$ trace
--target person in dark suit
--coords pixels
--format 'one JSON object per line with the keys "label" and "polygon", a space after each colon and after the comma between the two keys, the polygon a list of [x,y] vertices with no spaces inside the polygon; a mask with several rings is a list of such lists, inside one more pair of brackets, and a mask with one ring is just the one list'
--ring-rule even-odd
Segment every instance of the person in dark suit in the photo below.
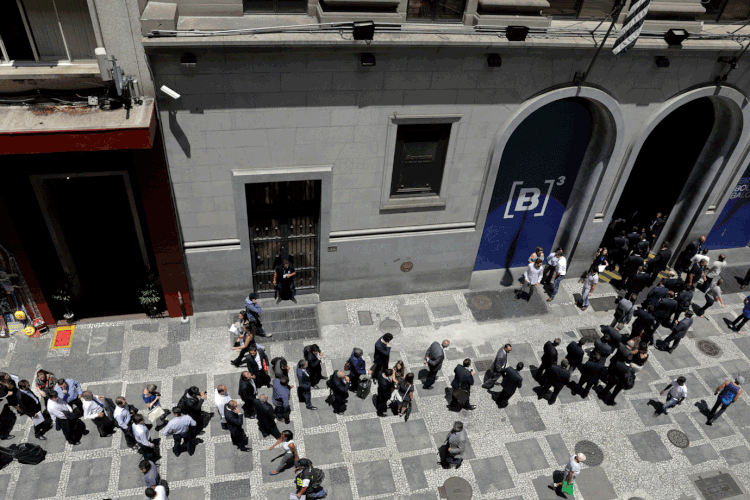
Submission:
{"label": "person in dark suit", "polygon": [[557,347],[562,342],[558,337],[552,341],[547,341],[543,347],[543,354],[541,358],[541,363],[536,373],[536,378],[540,383],[544,381],[545,372],[553,365],[557,363],[558,358]]}
{"label": "person in dark suit", "polygon": [[201,392],[198,387],[192,386],[185,391],[178,405],[183,409],[183,413],[191,417],[197,423],[195,431],[197,434],[203,429],[202,406],[207,395],[206,392]]}
{"label": "person in dark suit", "polygon": [[274,408],[271,404],[268,403],[268,396],[264,394],[260,394],[253,402],[256,412],[259,430],[264,438],[270,434],[277,439],[281,438],[281,433],[276,424]]}
{"label": "person in dark suit", "polygon": [[570,372],[573,372],[583,362],[584,352],[583,347],[586,343],[586,339],[582,339],[577,342],[571,341],[568,345],[566,350],[567,352],[566,359],[568,363]]}
{"label": "person in dark suit", "polygon": [[655,307],[654,316],[658,324],[665,324],[668,322],[668,318],[673,314],[678,305],[674,292],[669,291],[666,297],[661,299]]}
{"label": "person in dark suit", "polygon": [[322,366],[321,362],[322,354],[317,344],[313,344],[313,345],[305,347],[303,351],[304,358],[308,363],[308,371],[311,381],[311,387],[314,389],[318,389],[319,381],[328,378],[322,376]]}
{"label": "person in dark suit", "polygon": [[699,239],[689,243],[680,255],[674,269],[679,273],[682,273],[690,267],[691,259],[701,250],[702,246],[706,239],[705,236],[701,236]]}
{"label": "person in dark suit", "polygon": [[24,414],[31,418],[40,413],[44,418],[43,422],[34,425],[34,437],[40,440],[44,440],[48,439],[43,434],[48,428],[51,420],[47,414],[42,411],[41,405],[39,399],[31,392],[29,380],[20,380],[18,384],[19,393],[18,394],[18,403]]}
{"label": "person in dark suit", "polygon": [[243,371],[239,381],[239,395],[243,403],[244,416],[248,418],[254,418],[255,414],[255,409],[254,402],[256,398],[257,390],[254,381],[254,375],[248,371]]}
{"label": "person in dark suit", "polygon": [[[679,322],[675,322],[674,326],[672,327],[672,331],[657,348],[672,353],[680,343],[681,339],[685,337],[689,328],[693,323],[693,313],[691,309],[685,312],[685,318]],[[675,344],[670,345],[671,341]]]}
{"label": "person in dark suit", "polygon": [[614,375],[616,370],[616,366],[619,361],[625,361],[630,356],[631,358],[634,354],[633,351],[636,344],[635,339],[627,341],[628,342],[624,344],[620,344],[614,353],[610,360],[610,363],[607,372],[607,377],[608,379]]}
{"label": "person in dark suit", "polygon": [[610,247],[610,263],[614,269],[614,264],[617,264],[621,269],[628,254],[629,247],[626,232],[622,229],[618,236],[614,238]]}
{"label": "person in dark suit", "polygon": [[[546,379],[543,385],[540,393],[538,399],[547,398],[550,405],[554,403],[563,387],[570,381],[570,373],[568,367],[568,361],[564,358],[559,365],[553,365],[546,374]],[[553,392],[551,396],[548,396],[548,392],[551,386],[553,388]]]}
{"label": "person in dark suit", "polygon": [[596,386],[606,371],[605,365],[601,358],[601,355],[597,352],[593,352],[587,362],[582,366],[580,370],[582,374],[574,393],[576,392],[580,393],[582,398],[586,398],[587,397],[592,386]]}
{"label": "person in dark suit", "polygon": [[641,304],[645,307],[649,305],[656,308],[659,302],[662,298],[666,297],[670,290],[667,289],[662,283],[650,290],[643,304]]}
{"label": "person in dark suit", "polygon": [[662,230],[665,223],[666,219],[661,213],[657,213],[655,219],[649,224],[648,229],[648,237],[652,245],[658,237]]}
{"label": "person in dark suit", "polygon": [[346,403],[349,396],[349,391],[350,383],[348,378],[343,371],[337,371],[331,379],[331,388],[333,392],[333,411],[337,414],[343,414]]}
{"label": "person in dark suit", "polygon": [[362,357],[363,353],[362,349],[355,347],[352,352],[348,361],[349,367],[350,390],[355,392],[358,388],[361,376],[371,373],[371,371],[367,370],[365,361]]}
{"label": "person in dark suit", "polygon": [[474,384],[473,371],[470,367],[471,365],[471,360],[467,357],[460,366],[458,364],[454,370],[454,378],[451,384],[454,390],[449,407],[453,408],[462,407],[466,409],[472,410],[476,408],[476,406],[470,404],[468,396],[462,406],[455,395],[455,390],[460,389],[470,394],[472,385]]}
{"label": "person in dark suit", "polygon": [[679,292],[676,298],[678,304],[675,310],[673,316],[669,319],[673,323],[678,321],[680,315],[688,310],[691,306],[694,293],[694,288],[692,285],[688,285],[685,289]]}
{"label": "person in dark suit", "polygon": [[602,360],[606,360],[606,359],[613,351],[611,338],[606,332],[602,337],[595,340],[594,345],[594,351],[598,353],[601,356]]}
{"label": "person in dark suit", "polygon": [[437,378],[439,370],[441,369],[444,359],[444,349],[448,348],[450,344],[450,341],[446,339],[440,344],[437,342],[433,342],[425,353],[425,364],[428,368],[428,374],[426,379],[423,384],[423,389],[431,389]]}
{"label": "person in dark suit", "polygon": [[601,325],[600,330],[604,336],[609,338],[609,343],[614,352],[622,342],[622,336],[619,330],[608,325]]}
{"label": "person in dark suit", "polygon": [[678,293],[684,289],[685,283],[682,279],[678,278],[675,272],[671,271],[668,277],[661,280],[661,284],[669,290],[674,292]]}
{"label": "person in dark suit", "polygon": [[230,401],[226,404],[225,411],[225,417],[228,429],[230,433],[232,443],[242,452],[248,452],[252,449],[247,448],[248,440],[244,430],[243,417],[242,413],[238,407],[236,401]]}
{"label": "person in dark suit", "polygon": [[639,240],[634,248],[634,252],[641,256],[642,258],[647,259],[650,251],[650,244],[647,238],[645,233],[642,233]]}
{"label": "person in dark suit", "polygon": [[626,235],[628,241],[628,245],[630,249],[635,249],[640,239],[641,233],[636,225],[634,226],[631,232]]}
{"label": "person in dark suit", "polygon": [[640,255],[635,253],[626,259],[625,259],[623,267],[621,271],[623,281],[622,288],[628,288],[634,281],[639,269],[643,266],[644,260]]}
{"label": "person in dark suit", "polygon": [[301,401],[303,398],[307,409],[312,410],[317,410],[317,407],[313,406],[311,402],[311,379],[308,370],[308,362],[303,359],[298,362],[298,367],[296,371],[298,382],[298,394]]}
{"label": "person in dark suit", "polygon": [[628,284],[626,290],[628,295],[637,295],[641,293],[649,284],[651,280],[651,276],[645,271],[642,265],[632,280]]}
{"label": "person in dark suit", "polygon": [[609,397],[605,402],[606,405],[611,406],[616,405],[615,398],[624,387],[625,380],[632,372],[630,365],[632,359],[632,355],[625,360],[617,362],[613,373],[614,376],[609,379],[606,386],[604,388],[603,393],[608,393],[611,389],[612,391]]}
{"label": "person in dark suit", "polygon": [[380,417],[385,417],[388,405],[388,402],[394,389],[393,378],[393,369],[386,369],[377,375],[377,396],[376,400],[377,414]]}
{"label": "person in dark suit", "polygon": [[637,310],[634,316],[636,318],[631,328],[631,334],[629,339],[639,338],[641,342],[646,342],[653,346],[653,334],[657,326],[655,317],[653,317],[654,307],[649,305],[648,307]]}
{"label": "person in dark suit", "polygon": [[267,356],[263,349],[251,346],[246,359],[248,370],[251,374],[255,376],[255,381],[256,389],[265,386],[270,388],[271,382],[269,368],[270,364]]}
{"label": "person in dark suit", "polygon": [[511,367],[506,367],[501,384],[502,390],[496,397],[496,402],[500,408],[505,408],[508,404],[509,399],[515,394],[516,390],[522,388],[523,379],[520,373],[524,367],[524,362],[519,362],[515,368]]}
{"label": "person in dark suit", "polygon": [[503,374],[506,368],[507,362],[507,355],[511,352],[512,348],[511,344],[506,344],[500,348],[496,355],[494,362],[487,375],[487,378],[485,382],[482,386],[483,388],[490,389],[495,385],[497,381]]}
{"label": "person in dark suit", "polygon": [[659,273],[667,267],[672,255],[671,249],[669,251],[669,242],[664,241],[662,244],[661,250],[651,260],[647,261],[647,268],[651,276],[650,283],[654,282],[658,276]]}
{"label": "person in dark suit", "polygon": [[705,273],[706,271],[706,260],[701,260],[695,262],[689,267],[686,279],[686,282],[689,287],[691,285],[696,286],[699,280],[706,279]]}
{"label": "person in dark suit", "polygon": [[392,333],[386,333],[376,341],[374,349],[372,376],[376,376],[379,372],[388,368],[390,352],[391,348],[389,344],[393,337]]}

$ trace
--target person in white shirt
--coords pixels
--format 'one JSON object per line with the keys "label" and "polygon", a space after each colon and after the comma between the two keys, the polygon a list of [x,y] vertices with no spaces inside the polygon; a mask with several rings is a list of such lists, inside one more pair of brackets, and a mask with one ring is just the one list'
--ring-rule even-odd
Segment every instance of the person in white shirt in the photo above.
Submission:
{"label": "person in white shirt", "polygon": [[116,400],[116,407],[114,411],[114,417],[118,426],[122,430],[125,437],[126,445],[131,448],[136,448],[136,442],[131,427],[132,426],[130,411],[130,406],[124,397],[118,397]]}
{"label": "person in white shirt", "polygon": [[84,391],[82,395],[83,414],[82,419],[87,420],[92,420],[97,427],[100,437],[107,437],[113,431],[111,422],[106,415],[104,405],[99,401],[105,398],[102,396],[96,396],[90,391]]}
{"label": "person in white shirt", "polygon": [[76,445],[80,444],[76,431],[78,426],[79,420],[75,415],[71,407],[67,404],[60,401],[59,396],[54,390],[49,390],[48,397],[47,409],[51,418],[56,425],[56,429],[62,431],[67,441],[72,445]]}
{"label": "person in white shirt", "polygon": [[705,274],[706,278],[701,288],[702,292],[707,292],[711,284],[714,279],[718,279],[726,266],[728,265],[725,254],[720,254],[715,262],[709,266],[707,266],[707,270]]}
{"label": "person in white shirt", "polygon": [[585,277],[580,280],[583,285],[581,300],[581,310],[586,310],[589,305],[589,297],[595,289],[598,283],[598,269],[593,265],[589,270]]}
{"label": "person in white shirt", "polygon": [[157,486],[146,488],[145,493],[146,497],[150,499],[159,500],[168,500],[167,493],[164,486],[158,485]]}
{"label": "person in white shirt", "polygon": [[[569,462],[566,466],[563,472],[563,480],[571,485],[581,470],[581,462],[586,461],[586,456],[582,453],[578,453],[570,458]],[[562,485],[562,481],[561,483],[553,483],[547,486],[551,489],[555,490]]]}
{"label": "person in white shirt", "polygon": [[559,260],[556,251],[553,251],[549,256],[545,267],[542,282],[544,284],[549,284],[555,272],[558,260]]}
{"label": "person in white shirt", "polygon": [[559,248],[556,252],[558,259],[553,279],[554,281],[554,287],[552,292],[550,296],[547,300],[548,302],[553,300],[556,295],[558,291],[560,282],[564,279],[567,269],[567,263],[566,259],[563,255],[563,250]]}
{"label": "person in white shirt", "polygon": [[524,273],[524,282],[520,290],[517,290],[515,294],[514,300],[517,300],[523,292],[524,288],[528,286],[529,291],[526,299],[527,303],[530,299],[536,286],[541,282],[542,276],[544,271],[542,265],[544,260],[538,257],[533,263],[529,263]]}
{"label": "person in white shirt", "polygon": [[142,454],[145,460],[154,461],[158,460],[158,449],[151,440],[150,431],[145,425],[143,416],[139,413],[132,416],[132,432]]}
{"label": "person in white shirt", "polygon": [[233,399],[231,397],[228,393],[227,389],[225,385],[220,385],[215,389],[214,398],[214,402],[217,408],[217,410],[221,418],[220,422],[222,430],[228,430],[224,413],[226,404]]}
{"label": "person in white shirt", "polygon": [[667,409],[680,404],[686,399],[687,395],[686,379],[684,376],[680,376],[665,387],[665,389],[660,392],[660,396],[664,394],[664,392],[668,391],[666,402],[662,407],[655,412],[653,416],[657,417],[662,413],[666,415],[668,414]]}

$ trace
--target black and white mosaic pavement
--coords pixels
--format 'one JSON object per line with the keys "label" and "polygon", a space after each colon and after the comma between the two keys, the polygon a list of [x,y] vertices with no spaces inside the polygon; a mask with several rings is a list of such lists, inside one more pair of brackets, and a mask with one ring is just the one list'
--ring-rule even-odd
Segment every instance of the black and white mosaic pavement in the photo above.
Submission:
{"label": "black and white mosaic pavement", "polygon": [[[538,398],[531,375],[539,364],[543,342],[560,336],[560,358],[568,341],[599,334],[599,326],[610,323],[616,290],[604,283],[597,287],[588,310],[580,311],[573,302],[581,291],[576,279],[564,281],[554,302],[545,303],[543,293],[535,294],[530,302],[514,301],[512,290],[458,291],[374,298],[292,307],[264,305],[264,325],[275,337],[260,340],[271,358],[282,355],[295,364],[305,344],[316,343],[323,349],[325,374],[341,368],[355,345],[364,349],[368,366],[372,361],[372,347],[385,326],[399,330],[392,343],[391,363],[401,359],[412,372],[424,378],[423,354],[431,341],[452,340],[439,378],[432,390],[424,390],[418,381],[414,410],[408,422],[397,416],[377,418],[371,397],[361,401],[352,395],[345,415],[334,415],[325,402],[327,389],[312,391],[317,412],[308,411],[294,400],[290,425],[279,425],[294,431],[299,452],[326,472],[325,486],[332,500],[408,499],[436,500],[450,478],[463,478],[476,500],[505,500],[561,498],[546,487],[578,448],[592,455],[577,480],[575,497],[586,500],[645,499],[653,500],[746,498],[750,487],[750,401],[745,394],[711,427],[705,425],[707,411],[714,403],[713,389],[737,372],[750,379],[750,339],[731,331],[725,324],[741,310],[742,294],[726,293],[727,308],[715,305],[695,325],[673,354],[653,350],[633,389],[620,394],[614,407],[606,406],[593,391],[585,401],[565,388],[553,406]],[[150,382],[159,385],[165,407],[172,407],[187,386],[196,385],[209,393],[205,408],[214,413],[213,388],[223,382],[235,398],[240,371],[230,365],[228,325],[243,304],[240,298],[225,311],[197,315],[186,325],[171,319],[78,325],[71,349],[50,350],[50,337],[0,339],[0,367],[28,379],[39,367],[79,381],[95,393],[115,397],[123,394],[131,404],[143,409],[142,388]],[[14,463],[0,470],[0,490],[8,500],[95,500],[117,497],[121,500],[144,499],[138,454],[125,446],[120,433],[104,439],[92,431],[79,446],[70,447],[55,430],[41,444],[50,454],[37,467]],[[160,475],[169,482],[172,500],[286,499],[294,489],[291,471],[270,477],[277,451],[267,451],[274,440],[261,438],[254,420],[245,422],[253,453],[238,453],[214,414],[200,440],[194,456],[173,457],[170,439],[161,439]],[[481,386],[484,374],[479,371],[471,399],[476,411],[449,412],[446,397],[454,367],[467,356],[485,370],[501,345],[512,343],[509,365],[524,361],[524,385],[503,410]],[[438,464],[437,450],[455,420],[463,420],[470,439],[462,468],[444,471]],[[657,394],[678,375],[686,375],[689,394],[685,403],[654,419],[653,413],[665,400]],[[0,444],[35,442],[28,418],[19,415],[11,439]],[[678,443],[688,447],[676,447],[667,436],[674,430],[680,431]],[[660,327],[656,338],[663,338],[668,331]]]}

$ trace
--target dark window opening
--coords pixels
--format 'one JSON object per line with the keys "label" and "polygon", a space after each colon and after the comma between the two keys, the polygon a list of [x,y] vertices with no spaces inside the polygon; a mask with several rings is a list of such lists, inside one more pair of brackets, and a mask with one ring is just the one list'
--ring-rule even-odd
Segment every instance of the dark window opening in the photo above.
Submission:
{"label": "dark window opening", "polygon": [[0,36],[10,60],[29,61],[34,61],[35,59],[31,43],[22,19],[22,14],[19,10],[16,2],[6,2],[6,7],[0,17]]}
{"label": "dark window opening", "polygon": [[750,2],[747,0],[705,0],[700,3],[705,8],[706,12],[698,17],[701,20],[709,22],[728,23],[734,23],[744,21],[750,19]]}
{"label": "dark window opening", "polygon": [[391,196],[414,196],[439,195],[441,187],[451,128],[451,124],[398,125],[396,141],[396,149],[391,189]]}
{"label": "dark window opening", "polygon": [[307,0],[244,0],[243,7],[245,13],[276,13],[281,14],[302,13],[306,13],[307,9]]}
{"label": "dark window opening", "polygon": [[466,7],[466,0],[409,0],[407,8],[407,21],[432,21],[441,22],[461,21]]}

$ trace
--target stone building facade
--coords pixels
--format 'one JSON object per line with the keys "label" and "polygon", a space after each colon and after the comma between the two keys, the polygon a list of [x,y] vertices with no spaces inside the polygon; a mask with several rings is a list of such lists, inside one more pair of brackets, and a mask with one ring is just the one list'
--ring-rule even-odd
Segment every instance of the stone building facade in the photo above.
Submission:
{"label": "stone building facade", "polygon": [[[308,3],[307,15],[254,16],[247,3],[228,1],[225,17],[213,17],[196,2],[181,1],[170,4],[147,4],[143,19],[144,43],[157,88],[165,85],[182,96],[178,99],[158,95],[166,149],[196,310],[224,309],[251,290],[268,291],[270,260],[287,251],[309,272],[302,289],[319,293],[322,300],[467,287],[473,271],[519,266],[537,245],[564,248],[570,260],[569,274],[581,274],[588,266],[614,215],[640,210],[642,220],[660,210],[669,216],[658,241],[669,240],[677,250],[702,233],[708,235],[746,171],[750,116],[746,102],[750,73],[743,58],[722,82],[731,65],[719,59],[737,56],[744,45],[743,29],[730,36],[704,37],[737,30],[740,26],[713,22],[699,2],[654,2],[643,36],[627,55],[613,57],[610,38],[584,83],[577,83],[575,74],[586,70],[608,22],[593,37],[575,30],[595,30],[600,21],[586,19],[587,0],[576,6],[578,19],[539,14],[539,7],[521,1],[529,16],[491,2],[468,2],[457,24],[420,25],[409,32],[408,2],[400,2],[396,13],[403,32],[376,31],[372,41],[354,40],[350,23],[331,31],[228,32],[206,36],[154,36],[151,29],[248,29],[316,23],[334,2]],[[306,198],[313,243],[295,247],[293,229],[276,239],[266,222],[294,225],[268,193],[285,184],[304,181],[313,194]],[[386,4],[370,1],[342,3],[335,19],[386,21],[366,9]],[[532,27],[526,41],[507,41],[504,29],[508,24]],[[678,47],[664,42],[666,29],[685,29],[691,36]],[[481,16],[491,16],[496,31],[476,28]],[[743,224],[749,215],[739,210],[733,216]],[[491,67],[489,56],[499,56],[500,66]],[[264,188],[265,199],[252,189]]]}

